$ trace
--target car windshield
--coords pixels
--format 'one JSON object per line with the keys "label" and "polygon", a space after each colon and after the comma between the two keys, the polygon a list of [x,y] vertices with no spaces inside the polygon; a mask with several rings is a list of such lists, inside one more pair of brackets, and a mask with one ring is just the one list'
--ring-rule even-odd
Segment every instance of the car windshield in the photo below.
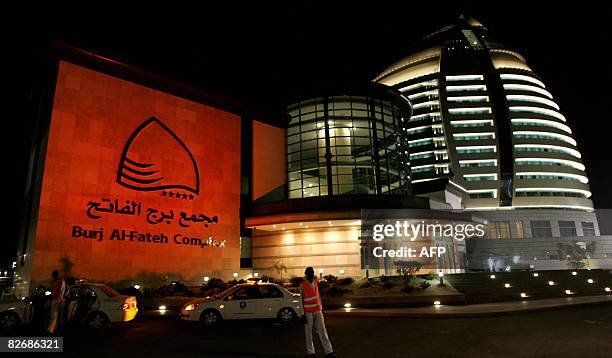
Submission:
{"label": "car windshield", "polygon": [[111,298],[120,296],[120,294],[116,291],[110,287],[106,285],[101,285],[99,286],[98,286],[107,296]]}
{"label": "car windshield", "polygon": [[220,293],[214,295],[213,297],[218,299],[221,298],[222,298],[230,293],[235,289],[236,289],[236,286],[234,286],[227,289]]}

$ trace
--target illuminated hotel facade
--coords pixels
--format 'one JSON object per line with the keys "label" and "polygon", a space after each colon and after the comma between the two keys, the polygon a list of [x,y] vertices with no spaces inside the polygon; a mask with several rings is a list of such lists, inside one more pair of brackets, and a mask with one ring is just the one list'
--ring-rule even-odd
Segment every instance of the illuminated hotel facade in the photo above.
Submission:
{"label": "illuminated hotel facade", "polygon": [[[368,261],[362,225],[365,211],[394,210],[411,215],[409,220],[444,220],[462,223],[487,222],[487,237],[513,240],[479,240],[475,259],[469,260],[469,244],[428,236],[427,243],[445,247],[448,254],[427,269],[460,272],[468,268],[482,269],[484,256],[495,252],[496,242],[508,244],[502,250],[517,265],[538,257],[552,268],[564,266],[562,259],[548,253],[560,241],[602,242],[591,261],[597,268],[611,264],[612,240],[601,237],[592,205],[587,177],[571,129],[539,77],[533,73],[520,55],[489,41],[481,24],[465,19],[428,37],[411,56],[393,65],[368,85],[322,89],[312,94],[299,94],[284,110],[263,112],[229,99],[58,43],[45,80],[37,92],[43,107],[39,109],[26,199],[28,203],[17,253],[15,283],[21,295],[49,278],[50,271],[60,268],[65,274],[120,285],[142,284],[156,285],[173,279],[197,285],[206,277],[245,278],[251,275],[301,276],[306,266],[313,266],[319,273],[358,277],[394,273],[393,260]],[[531,249],[529,238],[539,239],[539,249]],[[389,243],[386,249],[395,249],[399,243]]]}
{"label": "illuminated hotel facade", "polygon": [[414,113],[407,124],[413,184],[424,187],[416,192],[427,192],[427,182],[445,178],[462,193],[460,208],[484,210],[492,209],[553,208],[593,211],[593,205],[584,164],[572,131],[558,105],[540,77],[532,71],[523,56],[494,41],[488,36],[487,29],[474,19],[461,17],[457,24],[446,27],[428,36],[414,45],[412,54],[387,68],[373,81],[396,88],[413,103]]}

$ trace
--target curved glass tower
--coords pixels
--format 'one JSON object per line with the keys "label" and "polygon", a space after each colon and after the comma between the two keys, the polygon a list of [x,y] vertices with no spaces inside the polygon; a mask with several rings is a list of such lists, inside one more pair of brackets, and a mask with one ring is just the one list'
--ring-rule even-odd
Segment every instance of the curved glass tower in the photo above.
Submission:
{"label": "curved glass tower", "polygon": [[410,194],[410,174],[407,136],[403,129],[410,115],[410,102],[395,91],[376,84],[365,91],[346,96],[340,91],[332,95],[306,99],[288,106],[289,124],[287,129],[288,195],[290,199],[318,196],[350,194]]}
{"label": "curved glass tower", "polygon": [[517,208],[567,208],[591,211],[593,207],[586,173],[576,141],[564,115],[540,77],[531,70],[523,56],[490,39],[485,27],[474,19],[461,16],[456,25],[445,27],[416,43],[411,54],[385,70],[373,81],[396,88],[413,102],[413,114],[407,125],[407,132],[412,173],[415,192],[427,192],[426,183],[448,178],[451,185],[462,193],[462,207],[470,209]]}

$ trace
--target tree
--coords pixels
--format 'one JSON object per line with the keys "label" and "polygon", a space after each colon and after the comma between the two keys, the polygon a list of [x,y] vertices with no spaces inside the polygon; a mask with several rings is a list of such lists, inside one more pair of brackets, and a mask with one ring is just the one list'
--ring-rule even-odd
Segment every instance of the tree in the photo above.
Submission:
{"label": "tree", "polygon": [[397,261],[393,264],[395,264],[397,273],[401,276],[404,280],[409,281],[411,280],[413,275],[421,269],[422,265],[419,261]]}
{"label": "tree", "polygon": [[586,264],[584,261],[589,259],[594,251],[597,243],[593,241],[584,248],[584,249],[579,246],[577,242],[572,243],[574,244],[557,243],[557,251],[559,256],[561,260],[565,260],[568,267],[568,269],[581,269],[585,268]]}
{"label": "tree", "polygon": [[287,266],[283,263],[281,261],[277,261],[273,266],[276,271],[280,276],[281,281],[283,278],[283,272],[287,273]]}

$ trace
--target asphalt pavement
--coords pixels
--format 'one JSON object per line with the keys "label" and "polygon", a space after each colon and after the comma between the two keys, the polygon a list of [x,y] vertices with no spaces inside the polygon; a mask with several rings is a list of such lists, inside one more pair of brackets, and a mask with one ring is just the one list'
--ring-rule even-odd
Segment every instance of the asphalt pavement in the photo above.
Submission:
{"label": "asphalt pavement", "polygon": [[[554,311],[534,312],[510,316],[461,318],[387,317],[344,317],[328,316],[326,321],[330,338],[339,357],[610,357],[612,350],[612,305],[603,305],[560,309]],[[63,356],[78,357],[189,357],[198,356],[221,357],[304,357],[304,327],[300,324],[285,326],[268,321],[226,322],[218,327],[210,329],[202,327],[197,323],[179,321],[169,317],[141,317],[132,322],[110,327],[101,332],[92,332],[76,329],[63,332],[65,349]]]}

